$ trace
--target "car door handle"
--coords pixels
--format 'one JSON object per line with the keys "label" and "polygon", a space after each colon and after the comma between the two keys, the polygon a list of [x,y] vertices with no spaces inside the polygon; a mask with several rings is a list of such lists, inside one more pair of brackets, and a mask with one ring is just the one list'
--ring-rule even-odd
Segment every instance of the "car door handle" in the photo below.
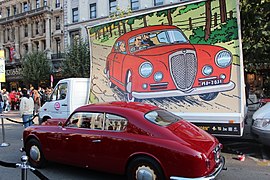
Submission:
{"label": "car door handle", "polygon": [[67,106],[67,104],[62,104],[62,106]]}
{"label": "car door handle", "polygon": [[99,139],[95,140],[92,140],[93,143],[100,143],[102,141]]}

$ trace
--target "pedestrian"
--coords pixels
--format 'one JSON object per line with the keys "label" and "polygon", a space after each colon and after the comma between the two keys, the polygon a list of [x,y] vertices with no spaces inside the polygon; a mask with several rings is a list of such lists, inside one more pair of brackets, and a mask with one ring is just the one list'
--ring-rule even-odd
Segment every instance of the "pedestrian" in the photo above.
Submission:
{"label": "pedestrian", "polygon": [[23,89],[22,92],[22,96],[20,104],[20,114],[22,118],[24,125],[25,128],[32,125],[33,123],[33,121],[29,121],[33,118],[34,105],[34,101],[32,97],[31,98],[27,92],[27,89]]}
{"label": "pedestrian", "polygon": [[39,92],[37,90],[33,90],[34,105],[34,115],[38,113],[41,106],[41,100]]}

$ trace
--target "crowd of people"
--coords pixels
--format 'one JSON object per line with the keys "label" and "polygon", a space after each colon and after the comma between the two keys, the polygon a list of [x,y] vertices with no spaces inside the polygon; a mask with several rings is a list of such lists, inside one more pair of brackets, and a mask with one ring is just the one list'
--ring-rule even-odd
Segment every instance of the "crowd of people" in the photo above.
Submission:
{"label": "crowd of people", "polygon": [[[52,91],[52,90],[49,86],[45,89],[39,86],[36,90],[32,85],[29,89],[23,88],[24,89],[19,88],[16,90],[14,89],[10,92],[6,91],[8,90],[4,88],[0,91],[0,113],[4,113],[9,111],[12,110],[16,110],[20,111],[21,116],[23,120],[23,122],[27,121],[29,119],[39,112],[40,107],[48,100]],[[25,128],[26,127],[32,124],[24,124]]]}

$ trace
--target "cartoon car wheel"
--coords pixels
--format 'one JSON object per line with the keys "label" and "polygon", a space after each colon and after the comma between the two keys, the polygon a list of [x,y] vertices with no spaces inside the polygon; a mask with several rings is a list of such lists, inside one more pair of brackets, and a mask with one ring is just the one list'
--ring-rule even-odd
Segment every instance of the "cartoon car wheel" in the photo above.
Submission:
{"label": "cartoon car wheel", "polygon": [[108,83],[109,87],[112,88],[116,86],[111,82],[110,77],[110,72],[111,71],[107,70],[106,75],[107,75]]}
{"label": "cartoon car wheel", "polygon": [[199,96],[202,100],[209,101],[210,101],[216,98],[218,94],[218,92],[214,92],[212,93],[200,94]]}
{"label": "cartoon car wheel", "polygon": [[126,91],[125,95],[126,99],[128,102],[133,102],[138,100],[132,96],[132,75],[131,71],[128,71],[126,78]]}

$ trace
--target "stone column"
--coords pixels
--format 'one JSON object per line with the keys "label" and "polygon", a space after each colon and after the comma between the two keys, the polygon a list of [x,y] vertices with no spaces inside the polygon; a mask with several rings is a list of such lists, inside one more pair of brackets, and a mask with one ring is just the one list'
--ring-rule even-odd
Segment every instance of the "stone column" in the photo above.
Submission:
{"label": "stone column", "polygon": [[31,27],[32,29],[31,19],[28,18],[27,20],[28,28],[28,48],[29,52],[32,52],[32,44],[31,39],[32,35],[32,31]]}
{"label": "stone column", "polygon": [[2,25],[0,25],[0,49],[3,49],[4,39],[4,34]]}
{"label": "stone column", "polygon": [[46,27],[45,34],[46,46],[47,58],[50,59],[51,59],[51,33],[50,28],[51,30],[50,25],[50,17],[46,17]]}
{"label": "stone column", "polygon": [[16,55],[15,53],[15,58],[18,59],[20,58],[20,52],[19,54],[20,50],[19,41],[20,43],[19,38],[19,24],[17,23],[13,24],[15,25],[15,41],[14,39],[15,43],[15,49]]}

